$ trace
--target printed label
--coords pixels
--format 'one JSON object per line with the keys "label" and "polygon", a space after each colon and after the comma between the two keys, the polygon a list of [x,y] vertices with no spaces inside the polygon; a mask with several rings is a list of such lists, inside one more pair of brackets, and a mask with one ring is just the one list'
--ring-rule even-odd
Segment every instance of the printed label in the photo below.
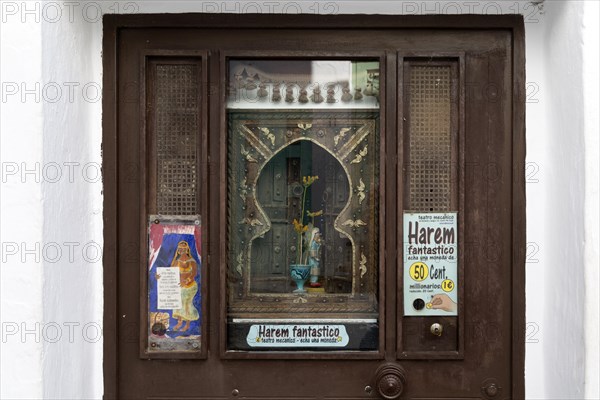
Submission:
{"label": "printed label", "polygon": [[254,347],[344,347],[349,343],[349,338],[344,325],[268,325],[260,324],[258,325],[252,325],[247,336],[247,342],[249,346]]}
{"label": "printed label", "polygon": [[458,299],[457,292],[458,243],[457,212],[452,213],[404,213],[404,316],[456,316]]}
{"label": "printed label", "polygon": [[157,280],[157,308],[164,310],[173,310],[182,308],[180,278],[180,274],[179,269],[170,267],[157,267],[156,270],[157,276],[161,278]]}

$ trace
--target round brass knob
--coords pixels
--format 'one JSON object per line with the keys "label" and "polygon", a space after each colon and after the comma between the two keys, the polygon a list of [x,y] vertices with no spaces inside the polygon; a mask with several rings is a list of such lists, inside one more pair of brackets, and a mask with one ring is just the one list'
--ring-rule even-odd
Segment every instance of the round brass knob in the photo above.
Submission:
{"label": "round brass knob", "polygon": [[435,323],[431,325],[430,330],[431,333],[436,336],[442,336],[443,328],[443,326],[438,323]]}
{"label": "round brass knob", "polygon": [[383,399],[390,400],[398,399],[403,392],[406,381],[405,372],[403,368],[395,364],[385,364],[379,368],[376,374],[376,388],[378,393]]}

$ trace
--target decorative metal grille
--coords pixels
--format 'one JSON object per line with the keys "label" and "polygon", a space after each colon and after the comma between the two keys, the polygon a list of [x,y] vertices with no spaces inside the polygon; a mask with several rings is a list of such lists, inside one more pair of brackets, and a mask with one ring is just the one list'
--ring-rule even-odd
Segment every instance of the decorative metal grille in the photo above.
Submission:
{"label": "decorative metal grille", "polygon": [[197,65],[157,65],[156,70],[156,109],[157,179],[157,212],[163,215],[188,215],[197,214],[197,149],[200,125],[199,94],[200,86],[198,80]]}
{"label": "decorative metal grille", "polygon": [[415,211],[450,211],[452,194],[451,156],[451,68],[447,66],[412,66],[410,70],[410,107],[409,112],[410,120],[409,143],[410,147],[409,164],[409,209]]}

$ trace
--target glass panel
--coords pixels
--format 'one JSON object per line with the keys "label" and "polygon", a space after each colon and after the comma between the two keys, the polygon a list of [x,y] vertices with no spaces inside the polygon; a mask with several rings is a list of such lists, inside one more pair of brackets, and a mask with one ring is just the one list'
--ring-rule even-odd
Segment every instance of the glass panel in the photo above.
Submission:
{"label": "glass panel", "polygon": [[228,134],[228,347],[232,350],[378,350],[378,298],[379,110],[379,64],[375,61],[236,60],[229,63]]}

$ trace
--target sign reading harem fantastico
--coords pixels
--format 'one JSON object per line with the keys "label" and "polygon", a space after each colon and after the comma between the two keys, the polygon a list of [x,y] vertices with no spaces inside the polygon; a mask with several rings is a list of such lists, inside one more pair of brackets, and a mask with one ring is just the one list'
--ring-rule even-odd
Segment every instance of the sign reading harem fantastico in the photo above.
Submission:
{"label": "sign reading harem fantastico", "polygon": [[249,346],[254,347],[345,347],[350,340],[344,325],[266,325],[260,324],[251,326],[247,336],[247,342]]}
{"label": "sign reading harem fantastico", "polygon": [[404,316],[446,316],[457,315],[458,293],[457,281],[458,263],[458,246],[457,213],[404,213]]}

